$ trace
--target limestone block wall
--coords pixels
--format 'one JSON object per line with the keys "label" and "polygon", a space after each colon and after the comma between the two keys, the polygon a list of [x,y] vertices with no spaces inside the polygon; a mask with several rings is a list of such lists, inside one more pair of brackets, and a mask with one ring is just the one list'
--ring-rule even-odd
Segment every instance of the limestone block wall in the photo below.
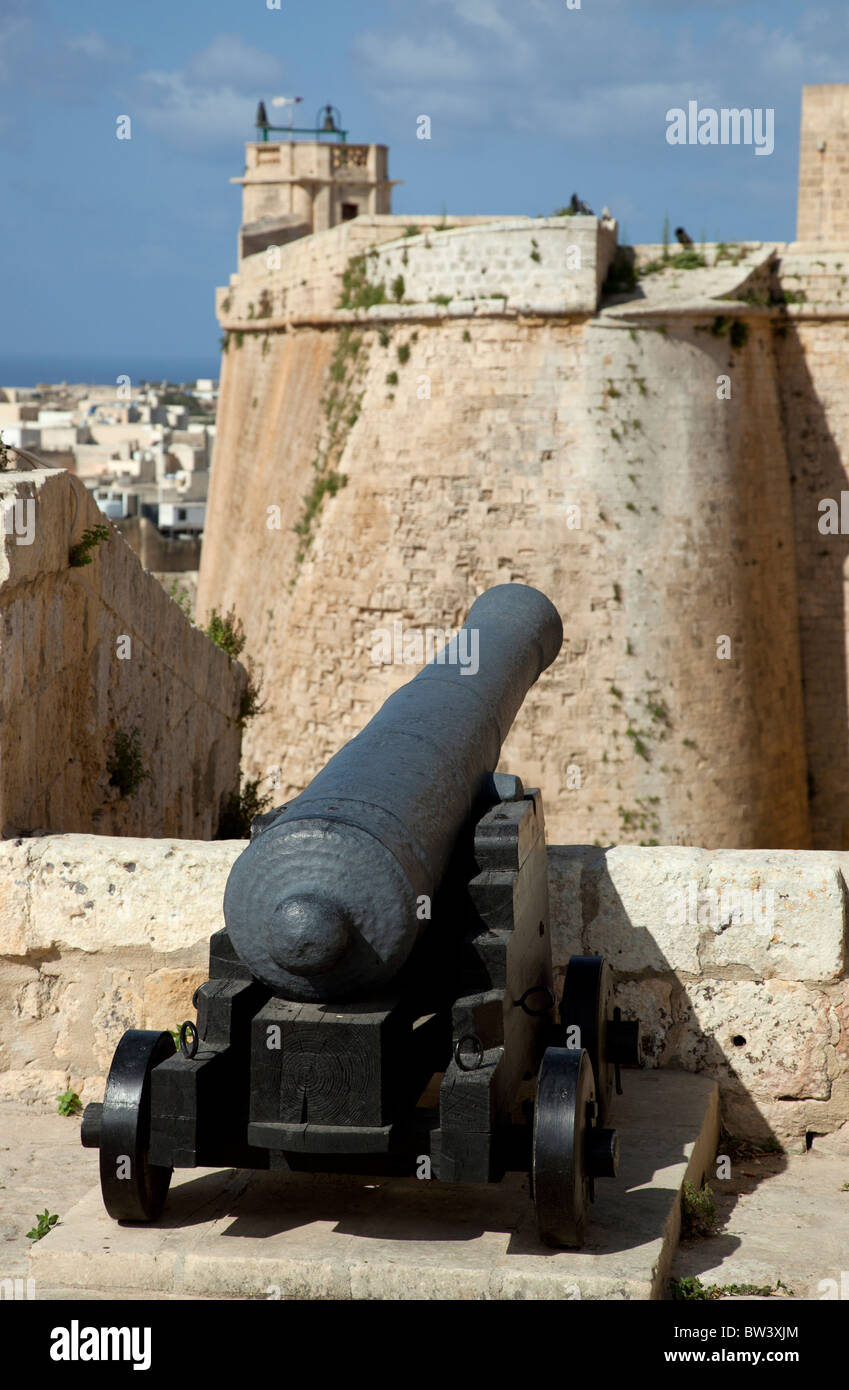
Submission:
{"label": "limestone block wall", "polygon": [[846,879],[849,857],[844,853],[706,850],[688,847],[667,848],[556,846],[549,849],[554,955],[560,969],[571,954],[605,954],[616,971],[617,997],[625,1017],[640,1017],[645,1064],[706,1072],[720,1084],[723,1122],[732,1134],[758,1139],[775,1134],[788,1148],[804,1150],[807,1133],[827,1133],[843,1124],[849,1111],[849,979],[847,970]]}
{"label": "limestone block wall", "polygon": [[[4,521],[0,543],[0,834],[7,836],[39,829],[209,838],[216,832],[222,800],[239,786],[240,734],[238,717],[246,673],[191,624],[100,511],[86,489],[66,471],[0,473],[0,507]],[[116,750],[116,736],[131,736],[136,729],[141,778],[133,788],[119,772],[117,784],[107,765]],[[108,525],[109,538],[92,549],[90,565],[71,567],[69,553],[86,528]]]}
{"label": "limestone block wall", "polygon": [[[571,953],[604,953],[615,969],[618,1001],[626,1018],[639,1017],[646,1065],[703,1072],[719,1082],[726,1127],[739,1137],[756,1139],[774,1134],[789,1148],[804,1149],[808,1132],[829,1133],[849,1121],[849,984],[846,954],[846,879],[849,856],[840,853],[707,851],[691,847],[602,849],[572,845],[549,847],[552,943],[558,988]],[[207,976],[208,937],[223,924],[221,909],[226,877],[244,842],[194,842],[73,835],[48,835],[0,845],[0,1096],[50,1099],[70,1086],[86,1101],[101,1097],[114,1047],[127,1027],[174,1028],[192,1015],[191,993]]]}
{"label": "limestone block wall", "polygon": [[470,300],[503,297],[507,304],[531,310],[566,313],[594,313],[616,242],[615,228],[592,217],[579,216],[503,221],[482,227],[459,227],[440,232],[429,232],[381,246],[367,256],[368,278],[376,283],[404,285],[400,299],[411,302],[428,302],[439,296],[448,299]]}
{"label": "limestone block wall", "polygon": [[[331,313],[337,305],[342,287],[342,275],[350,259],[377,245],[403,237],[406,227],[438,227],[443,219],[432,215],[418,216],[374,215],[363,216],[279,247],[279,267],[267,249],[241,259],[238,272],[231,275],[228,287],[216,290],[216,313],[223,329],[237,332],[239,328],[255,326],[255,320],[285,321],[293,317]],[[491,217],[457,217],[454,224],[473,225],[496,221]],[[434,240],[444,234],[433,230]]]}
{"label": "limestone block wall", "polygon": [[[245,621],[249,646],[264,667],[266,706],[245,743],[245,766],[251,776],[276,777],[280,799],[303,786],[415,668],[372,663],[373,630],[399,621],[412,628],[457,626],[481,589],[509,579],[538,584],[570,612],[588,594],[580,543],[568,549],[564,540],[582,417],[581,324],[567,321],[539,330],[513,319],[459,319],[393,326],[380,337],[378,324],[363,327],[352,373],[351,406],[339,466],[348,483],[322,504],[308,556],[298,567],[296,526],[315,475],[310,464],[319,454],[327,421],[321,403],[331,389],[330,368],[344,330],[269,335],[265,354],[259,334],[246,334],[243,347],[225,358],[217,450],[201,564],[197,607],[233,605]],[[521,773],[546,787],[553,806],[566,769],[558,729],[568,671],[563,665],[559,687],[545,677],[522,711]],[[269,524],[272,505],[282,509],[279,530]]]}
{"label": "limestone block wall", "polygon": [[786,319],[774,332],[782,421],[792,498],[799,601],[799,627],[805,699],[805,738],[813,847],[849,849],[849,570],[849,520],[827,530],[822,506],[828,501],[839,510],[842,494],[849,489],[849,403],[846,386],[849,357],[849,243],[844,251],[824,250],[804,254],[791,248],[781,255],[780,278],[783,289],[800,301],[789,305]]}
{"label": "limestone block wall", "polygon": [[846,84],[825,84],[803,87],[801,125],[797,225],[798,242],[826,244],[833,243],[849,243],[849,198],[846,193],[849,182],[849,89]]}
{"label": "limestone block wall", "polygon": [[116,521],[116,528],[137,555],[144,569],[155,572],[160,571],[170,572],[197,571],[199,565],[201,541],[193,538],[179,538],[164,536],[147,517],[135,516]]}
{"label": "limestone block wall", "polygon": [[[454,629],[482,589],[506,580],[533,584],[549,594],[565,618],[565,650],[526,701],[501,763],[544,789],[552,838],[605,843],[697,842],[746,848],[805,846],[809,837],[791,503],[768,321],[754,312],[743,344],[710,332],[714,311],[636,319],[484,312],[424,317],[411,305],[396,322],[374,309],[359,322],[270,333],[251,331],[225,357],[216,460],[199,579],[198,610],[233,605],[246,623],[249,651],[265,669],[266,707],[245,738],[246,767],[281,800],[298,791],[416,668],[372,664],[372,631],[393,627]],[[347,482],[312,515],[312,544],[299,565],[297,536],[327,437],[327,401],[336,390],[346,395],[335,466]],[[732,399],[717,399],[717,377],[731,371]],[[717,653],[720,637],[729,638],[728,659]]]}
{"label": "limestone block wall", "polygon": [[634,839],[644,843],[706,843],[711,846],[788,848],[809,843],[792,508],[769,320],[746,318],[746,337],[737,346],[696,313],[668,317],[659,312],[630,320],[603,314],[587,328],[584,351],[586,423],[582,483],[590,545],[584,569],[596,613],[577,626],[591,644],[586,672],[574,692],[570,758],[585,774],[570,796],[580,824],[595,824],[594,837],[605,843]]}

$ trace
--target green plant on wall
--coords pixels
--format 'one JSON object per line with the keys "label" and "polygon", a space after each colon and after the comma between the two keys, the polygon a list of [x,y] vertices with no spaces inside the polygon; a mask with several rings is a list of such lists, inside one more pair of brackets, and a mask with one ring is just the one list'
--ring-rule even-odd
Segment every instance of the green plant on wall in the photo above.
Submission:
{"label": "green plant on wall", "polygon": [[112,747],[106,766],[111,786],[117,787],[122,797],[128,797],[134,794],[144,780],[148,779],[150,775],[142,766],[140,729],[136,726],[128,730],[118,730],[114,736]]}
{"label": "green plant on wall", "polygon": [[63,1116],[70,1117],[80,1113],[83,1108],[79,1095],[73,1091],[69,1090],[57,1096],[58,1108],[58,1113]]}
{"label": "green plant on wall", "polygon": [[315,523],[326,498],[335,496],[348,480],[338,466],[349,435],[359,416],[362,394],[357,388],[366,369],[368,354],[363,351],[365,340],[363,334],[346,325],[339,330],[333,355],[328,368],[330,387],[322,401],[324,417],[313,465],[316,476],[303,499],[302,511],[293,528],[299,542],[295,557],[296,572],[311,546]]}
{"label": "green plant on wall", "polygon": [[386,302],[386,288],[383,282],[374,282],[369,279],[366,254],[359,254],[350,258],[342,274],[342,288],[337,307],[351,309],[366,309]]}
{"label": "green plant on wall", "polygon": [[269,793],[260,794],[259,789],[260,779],[246,780],[241,790],[230,793],[223,804],[215,839],[244,839],[249,837],[251,821],[269,808],[272,799]]}
{"label": "green plant on wall", "polygon": [[690,1239],[701,1236],[709,1236],[714,1232],[718,1219],[713,1193],[708,1185],[698,1188],[688,1180],[684,1180],[681,1192],[681,1239]]}
{"label": "green plant on wall", "polygon": [[70,549],[69,564],[73,567],[82,567],[92,563],[91,551],[97,546],[111,537],[110,528],[104,525],[97,525],[90,528],[86,528],[80,541]]}
{"label": "green plant on wall", "polygon": [[204,634],[232,658],[237,658],[245,647],[246,637],[241,619],[237,617],[233,608],[223,615],[219,614],[218,609],[212,608]]}
{"label": "green plant on wall", "polygon": [[176,577],[172,582],[168,590],[169,597],[174,601],[189,620],[192,621],[192,604],[190,591],[186,586],[180,585]]}
{"label": "green plant on wall", "polygon": [[240,704],[237,720],[239,727],[243,732],[248,721],[263,712],[265,706],[261,699],[262,679],[258,674],[251,658],[247,658],[244,663],[247,674],[247,682],[240,698]]}

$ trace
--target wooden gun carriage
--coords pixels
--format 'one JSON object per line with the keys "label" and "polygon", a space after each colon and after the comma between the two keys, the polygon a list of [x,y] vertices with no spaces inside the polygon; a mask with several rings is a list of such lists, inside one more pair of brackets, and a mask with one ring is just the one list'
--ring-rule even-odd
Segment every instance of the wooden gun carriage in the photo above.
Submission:
{"label": "wooden gun carriage", "polygon": [[[119,1221],[155,1221],[163,1209],[173,1169],[201,1166],[377,1174],[415,1173],[448,1183],[490,1183],[512,1170],[529,1172],[540,1237],[550,1245],[581,1245],[596,1179],[616,1174],[619,1140],[607,1123],[620,1065],[639,1064],[638,1024],[623,1022],[613,1004],[610,970],[600,957],[572,957],[558,1008],[553,989],[545,833],[540,793],[494,770],[504,740],[527,691],[560,650],[563,626],[549,599],[526,585],[499,585],[472,605],[463,632],[390,699],[360,734],[338,752],[299,797],[254,821],[251,842],[231,869],[224,897],[225,928],[211,935],[209,978],[194,994],[198,1022],[182,1025],[179,1050],[169,1033],[129,1030],[116,1048],[103,1103],[84,1110],[81,1142],[100,1151],[101,1188],[108,1213]],[[461,637],[475,633],[476,669],[461,661]]]}

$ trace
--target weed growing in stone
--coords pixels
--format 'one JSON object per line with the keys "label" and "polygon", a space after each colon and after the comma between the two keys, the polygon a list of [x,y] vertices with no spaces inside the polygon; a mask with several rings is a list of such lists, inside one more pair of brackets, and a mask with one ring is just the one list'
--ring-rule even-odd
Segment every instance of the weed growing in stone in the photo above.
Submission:
{"label": "weed growing in stone", "polygon": [[223,805],[215,838],[223,840],[230,839],[245,839],[249,837],[252,819],[269,809],[272,798],[269,793],[259,794],[260,778],[252,780],[246,780],[242,790],[230,793]]}
{"label": "weed growing in stone", "polygon": [[352,309],[366,309],[378,304],[386,303],[386,289],[383,282],[374,282],[369,279],[367,271],[367,262],[365,254],[359,254],[350,258],[346,267],[342,274],[342,292],[337,307]]}
{"label": "weed growing in stone", "polygon": [[143,781],[149,778],[150,774],[143,767],[140,748],[140,732],[137,726],[129,730],[120,730],[116,732],[106,767],[110,777],[110,784],[118,788],[121,798],[133,795]]}
{"label": "weed growing in stone", "polygon": [[171,598],[181,609],[187,618],[192,621],[192,608],[190,591],[185,586],[181,586],[175,578],[168,589],[168,593]]}
{"label": "weed growing in stone", "polygon": [[673,1301],[696,1300],[717,1300],[729,1295],[766,1297],[784,1294],[790,1298],[795,1292],[779,1279],[775,1285],[759,1286],[750,1283],[719,1285],[714,1284],[703,1285],[698,1277],[689,1276],[678,1280],[670,1279],[668,1287]]}
{"label": "weed growing in stone", "polygon": [[232,658],[237,658],[245,647],[246,636],[242,622],[236,615],[232,608],[224,615],[219,614],[218,610],[213,607],[204,634]]}
{"label": "weed growing in stone", "polygon": [[265,705],[261,700],[262,679],[256,674],[253,662],[248,657],[244,663],[248,678],[245,688],[242,692],[237,720],[239,727],[243,732],[248,721],[264,711]]}
{"label": "weed growing in stone", "polygon": [[72,567],[82,567],[88,565],[92,562],[91,552],[96,546],[109,539],[111,534],[110,528],[104,525],[97,525],[91,528],[86,528],[80,541],[70,550],[69,563]]}
{"label": "weed growing in stone", "polygon": [[665,255],[661,258],[646,263],[638,270],[638,276],[642,278],[668,270],[690,270],[705,267],[707,263],[705,256],[694,248],[684,248],[674,256]]}
{"label": "weed growing in stone", "polygon": [[714,1232],[718,1218],[712,1191],[708,1186],[698,1189],[690,1181],[685,1181],[682,1187],[681,1198],[681,1239],[690,1239],[697,1237],[710,1235]]}
{"label": "weed growing in stone", "polygon": [[73,1091],[69,1090],[57,1096],[58,1108],[58,1113],[64,1116],[73,1116],[81,1112],[83,1107],[79,1096]]}
{"label": "weed growing in stone", "polygon": [[27,1238],[33,1241],[38,1241],[48,1234],[59,1221],[59,1214],[51,1214],[46,1206],[44,1213],[36,1214],[36,1226],[27,1233]]}

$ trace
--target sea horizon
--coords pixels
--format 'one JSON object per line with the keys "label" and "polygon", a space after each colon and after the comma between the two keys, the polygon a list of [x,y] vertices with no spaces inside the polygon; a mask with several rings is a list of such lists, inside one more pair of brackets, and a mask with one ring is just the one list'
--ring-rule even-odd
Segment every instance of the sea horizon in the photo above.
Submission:
{"label": "sea horizon", "polygon": [[97,355],[70,358],[59,354],[0,356],[0,388],[34,387],[40,383],[76,385],[80,384],[101,385],[117,384],[118,375],[129,375],[132,387],[144,380],[149,382],[190,383],[200,378],[217,379],[220,375],[220,356],[204,355],[177,357],[165,354],[160,358],[139,356],[126,359],[117,353],[109,356]]}

